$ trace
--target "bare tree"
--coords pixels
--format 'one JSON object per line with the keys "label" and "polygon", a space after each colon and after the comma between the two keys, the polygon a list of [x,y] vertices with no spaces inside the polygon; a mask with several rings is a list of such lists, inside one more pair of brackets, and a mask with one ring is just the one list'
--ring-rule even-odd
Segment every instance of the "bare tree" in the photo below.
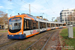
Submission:
{"label": "bare tree", "polygon": [[4,25],[4,28],[7,23],[8,25],[8,14],[3,12],[4,11],[0,11],[0,25]]}

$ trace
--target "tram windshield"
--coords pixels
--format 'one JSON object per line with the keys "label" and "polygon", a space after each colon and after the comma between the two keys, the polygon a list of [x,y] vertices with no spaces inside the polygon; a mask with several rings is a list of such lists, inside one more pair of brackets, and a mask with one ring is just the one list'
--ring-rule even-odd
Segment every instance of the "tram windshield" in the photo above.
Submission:
{"label": "tram windshield", "polygon": [[19,31],[21,30],[22,20],[21,18],[17,17],[15,18],[13,18],[9,20],[9,30],[10,32]]}
{"label": "tram windshield", "polygon": [[21,22],[15,23],[12,22],[12,24],[10,21],[9,25],[9,29],[13,30],[20,29],[21,29]]}

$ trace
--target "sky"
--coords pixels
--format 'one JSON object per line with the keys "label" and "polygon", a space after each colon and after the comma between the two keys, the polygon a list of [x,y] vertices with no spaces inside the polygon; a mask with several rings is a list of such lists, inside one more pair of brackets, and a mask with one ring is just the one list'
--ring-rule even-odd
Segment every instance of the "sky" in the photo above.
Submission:
{"label": "sky", "polygon": [[60,12],[64,9],[74,9],[75,7],[75,0],[0,0],[0,11],[2,11],[6,13],[8,13],[8,17],[10,17],[10,15],[14,16],[19,14],[17,13],[23,14],[21,13],[29,14],[29,3],[30,5],[31,15],[36,16],[43,16],[43,18],[45,18],[49,20],[50,21],[52,21],[52,18],[55,17],[54,20],[58,17],[60,16]]}

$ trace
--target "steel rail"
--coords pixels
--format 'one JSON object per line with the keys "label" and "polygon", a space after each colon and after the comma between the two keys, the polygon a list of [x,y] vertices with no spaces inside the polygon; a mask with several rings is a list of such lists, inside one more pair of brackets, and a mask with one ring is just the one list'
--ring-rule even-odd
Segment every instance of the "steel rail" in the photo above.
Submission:
{"label": "steel rail", "polygon": [[45,36],[49,34],[48,32],[47,34],[46,34],[43,36],[38,40],[32,44],[27,48],[24,50],[27,50],[32,46],[35,44],[41,39]]}
{"label": "steel rail", "polygon": [[48,39],[44,45],[41,50],[43,50],[46,45],[47,44],[49,40],[52,36],[54,33],[51,33],[50,37]]}

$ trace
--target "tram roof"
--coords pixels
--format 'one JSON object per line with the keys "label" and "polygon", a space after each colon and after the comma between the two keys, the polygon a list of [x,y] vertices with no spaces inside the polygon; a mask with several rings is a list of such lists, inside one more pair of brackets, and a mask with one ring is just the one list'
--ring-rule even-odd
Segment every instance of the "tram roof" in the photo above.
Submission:
{"label": "tram roof", "polygon": [[[23,15],[27,15],[27,16],[32,18],[36,21],[44,22],[49,23],[59,24],[63,24],[65,23],[59,22],[54,22],[48,21],[41,19],[39,19],[33,16],[34,15],[26,14],[21,14]],[[16,16],[18,16],[17,14]],[[13,17],[13,16],[12,15],[12,17]]]}

